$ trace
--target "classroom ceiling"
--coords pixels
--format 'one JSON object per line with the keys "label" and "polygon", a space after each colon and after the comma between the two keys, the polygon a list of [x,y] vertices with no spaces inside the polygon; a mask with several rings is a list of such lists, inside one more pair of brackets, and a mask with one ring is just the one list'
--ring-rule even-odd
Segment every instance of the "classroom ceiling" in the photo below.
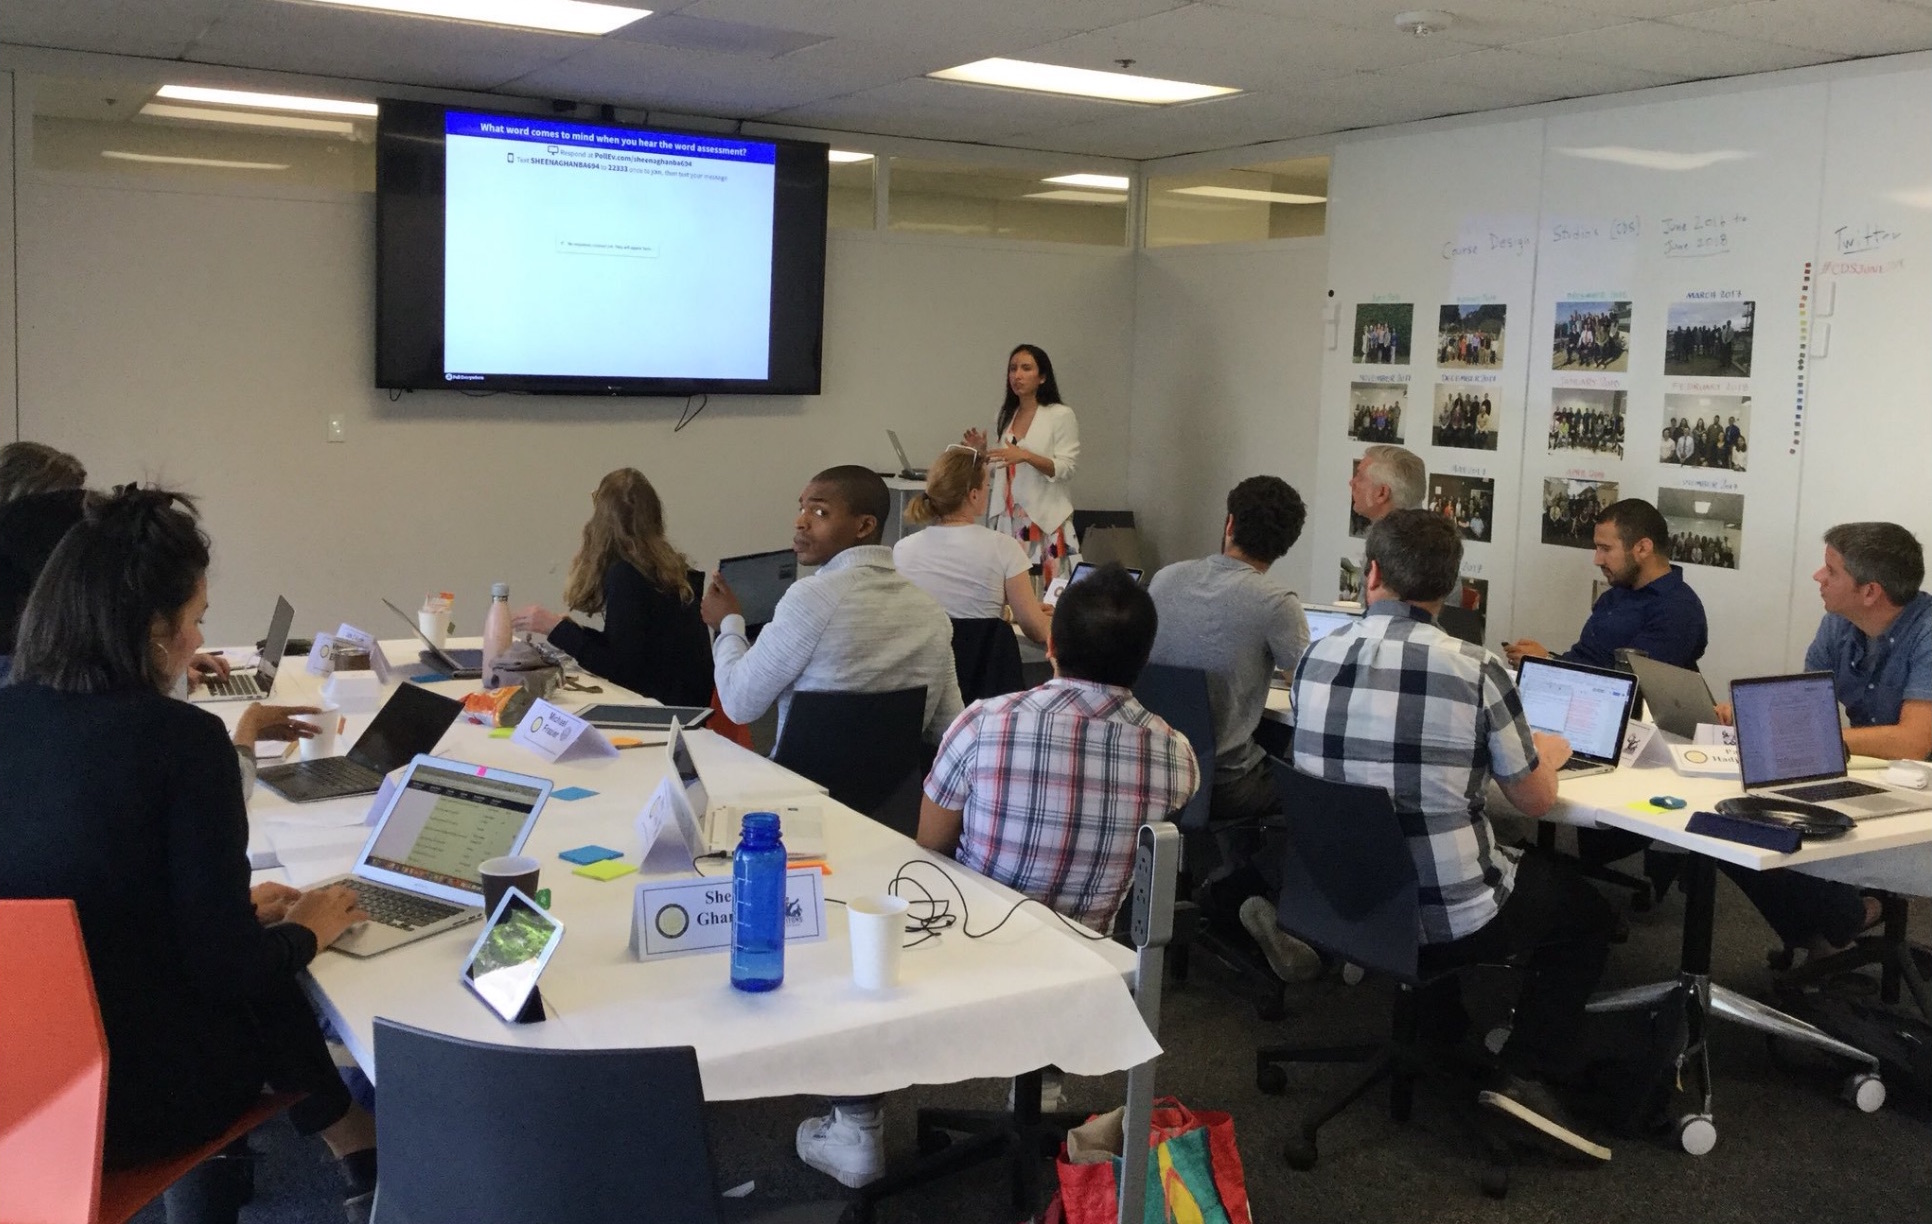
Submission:
{"label": "classroom ceiling", "polygon": [[[1932,0],[1228,0],[657,0],[654,15],[603,38],[580,38],[362,12],[291,0],[7,0],[0,4],[0,43],[181,60],[180,83],[198,83],[194,65],[215,65],[593,103],[830,129],[1132,159],[1147,159],[1502,107],[1932,48]],[[1240,88],[1234,96],[1171,107],[1132,106],[939,82],[925,73],[993,55],[1111,71],[1124,59],[1136,73]],[[1431,8],[1455,17],[1446,30],[1420,37],[1396,28],[1396,13]]]}

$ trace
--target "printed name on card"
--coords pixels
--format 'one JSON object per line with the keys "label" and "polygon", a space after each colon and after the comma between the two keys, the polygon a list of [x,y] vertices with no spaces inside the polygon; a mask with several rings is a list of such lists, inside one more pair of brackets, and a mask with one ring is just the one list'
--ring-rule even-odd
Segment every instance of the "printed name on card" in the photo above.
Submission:
{"label": "printed name on card", "polygon": [[512,742],[530,749],[550,762],[572,759],[615,757],[619,751],[599,730],[584,720],[559,708],[544,700],[535,700],[522,715],[511,737]]}

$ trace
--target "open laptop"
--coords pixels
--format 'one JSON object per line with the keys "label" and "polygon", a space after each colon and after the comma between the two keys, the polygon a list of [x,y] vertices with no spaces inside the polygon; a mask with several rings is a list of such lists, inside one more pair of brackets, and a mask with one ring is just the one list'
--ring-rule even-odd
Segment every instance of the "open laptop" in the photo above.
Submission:
{"label": "open laptop", "polygon": [[895,430],[888,429],[887,432],[892,445],[901,463],[899,478],[916,481],[924,481],[929,477],[926,469],[914,469]]}
{"label": "open laptop", "polygon": [[259,769],[257,780],[293,802],[308,802],[377,792],[385,776],[420,754],[431,752],[462,711],[462,702],[406,682],[399,686],[345,756],[320,758]]}
{"label": "open laptop", "polygon": [[1857,820],[1932,809],[1932,793],[1847,778],[1847,756],[1841,732],[1832,674],[1825,672],[1734,680],[1731,687],[1742,782],[1747,794],[1818,804]]}
{"label": "open laptop", "polygon": [[795,554],[788,549],[722,559],[718,571],[738,599],[746,622],[749,637],[755,640],[759,630],[773,619],[777,604],[797,579],[798,563]]}
{"label": "open laptop", "polygon": [[[1083,561],[1076,563],[1067,585],[1078,582],[1089,576],[1100,568],[1099,564]],[[1144,572],[1142,568],[1123,567],[1137,585],[1141,582]]]}
{"label": "open laptop", "polygon": [[191,694],[190,701],[200,704],[233,701],[256,701],[266,699],[271,693],[293,622],[294,610],[286,599],[279,596],[256,665],[251,669],[232,671],[226,678],[211,678]]}
{"label": "open laptop", "polygon": [[426,648],[418,653],[420,661],[457,680],[479,679],[482,675],[482,649],[463,649],[451,650],[438,646],[422,633],[418,620],[403,611],[384,597],[381,601],[409,626]]}
{"label": "open laptop", "polygon": [[1716,724],[1718,720],[1712,695],[1702,674],[1696,671],[1662,663],[1644,656],[1632,654],[1626,659],[1635,676],[1651,722],[1664,731],[1688,739],[1693,737],[1699,724]]}
{"label": "open laptop", "polygon": [[1359,623],[1363,619],[1364,611],[1358,607],[1350,609],[1318,605],[1303,605],[1303,612],[1308,628],[1310,645],[1333,633],[1347,629]]}
{"label": "open laptop", "polygon": [[331,946],[350,955],[370,956],[483,918],[479,865],[487,859],[519,853],[553,786],[545,779],[418,754],[392,791],[350,874],[316,885],[348,884],[372,919],[349,930]]}
{"label": "open laptop", "polygon": [[1559,773],[1559,778],[1575,778],[1614,771],[1620,758],[1637,679],[1631,674],[1555,659],[1524,657],[1519,664],[1517,684],[1527,720],[1535,730],[1561,735],[1571,744],[1572,756]]}
{"label": "open laptop", "polygon": [[774,811],[780,816],[781,834],[789,859],[818,859],[825,855],[822,812],[823,795],[809,790],[790,796],[775,796],[771,800],[730,804],[713,804],[680,725],[673,723],[666,748],[668,764],[681,785],[674,790],[680,832],[693,857],[730,853],[739,842],[743,815],[753,811]]}

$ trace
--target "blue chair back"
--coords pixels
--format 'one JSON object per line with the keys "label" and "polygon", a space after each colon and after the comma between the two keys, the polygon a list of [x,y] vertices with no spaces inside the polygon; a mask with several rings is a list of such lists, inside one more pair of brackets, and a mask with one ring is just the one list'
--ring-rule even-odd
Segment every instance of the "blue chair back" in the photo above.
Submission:
{"label": "blue chair back", "polygon": [[1200,786],[1175,821],[1184,832],[1196,832],[1207,829],[1216,756],[1216,738],[1204,669],[1150,663],[1146,665],[1132,691],[1139,702],[1183,735],[1194,751],[1201,778]]}

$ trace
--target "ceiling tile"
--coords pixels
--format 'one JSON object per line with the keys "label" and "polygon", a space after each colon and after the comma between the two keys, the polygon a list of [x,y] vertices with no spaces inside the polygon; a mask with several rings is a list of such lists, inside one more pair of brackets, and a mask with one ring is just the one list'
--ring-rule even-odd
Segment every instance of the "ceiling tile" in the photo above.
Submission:
{"label": "ceiling tile", "polygon": [[1833,53],[1799,49],[1730,35],[1721,35],[1660,22],[1634,21],[1620,26],[1522,43],[1513,48],[1524,53],[1673,75],[1683,79],[1703,79],[1783,69],[1841,58]]}
{"label": "ceiling tile", "polygon": [[1383,70],[1376,75],[1426,84],[1490,89],[1501,95],[1513,95],[1519,103],[1615,93],[1664,85],[1683,79],[1658,72],[1526,54],[1520,50],[1493,48],[1447,59]]}
{"label": "ceiling tile", "polygon": [[1854,55],[1871,55],[1907,52],[1932,48],[1932,8],[1919,8],[1878,0],[1760,0],[1708,12],[1673,18],[1671,23],[1727,35],[1744,35],[1791,46]]}
{"label": "ceiling tile", "polygon": [[1559,8],[1608,11],[1634,18],[1655,19],[1734,6],[1747,0],[1538,0],[1538,2]]}
{"label": "ceiling tile", "polygon": [[922,77],[766,115],[768,121],[859,132],[928,137],[932,139],[995,142],[999,137],[1026,127],[1044,127],[1100,119],[1140,107],[936,81]]}
{"label": "ceiling tile", "polygon": [[[989,47],[981,56],[1000,54],[1015,47],[1056,38],[1090,27],[1063,23],[1056,17],[1082,17],[1081,9],[1110,7],[1094,3],[1056,6],[1064,10],[1056,15],[1052,3],[962,3],[957,0],[698,0],[680,11],[688,16],[769,26],[824,35],[912,45],[923,39],[973,37]],[[1140,0],[1120,7],[1131,16],[1170,7],[1173,0]]]}
{"label": "ceiling tile", "polygon": [[171,59],[181,55],[232,0],[159,0],[141,6],[139,13],[129,13],[126,0],[7,0],[0,4],[0,42],[39,47],[70,48],[104,53]]}
{"label": "ceiling tile", "polygon": [[707,19],[676,13],[654,14],[651,18],[634,22],[611,33],[604,41],[636,42],[708,53],[773,58],[827,41],[829,36],[788,31],[776,27]]}
{"label": "ceiling tile", "polygon": [[1395,16],[1422,8],[1449,11],[1456,20],[1443,34],[1458,42],[1499,47],[1524,40],[1587,30],[1620,23],[1629,19],[1612,5],[1599,4],[1565,9],[1535,0],[1443,0],[1434,4],[1416,0],[1283,0],[1205,0],[1212,5],[1299,19],[1311,19],[1375,32],[1396,31]]}
{"label": "ceiling tile", "polygon": [[819,75],[785,70],[781,61],[704,53],[646,44],[605,39],[596,41],[567,60],[540,68],[503,85],[505,92],[534,97],[567,98],[645,109],[736,118],[752,117],[847,92]]}

